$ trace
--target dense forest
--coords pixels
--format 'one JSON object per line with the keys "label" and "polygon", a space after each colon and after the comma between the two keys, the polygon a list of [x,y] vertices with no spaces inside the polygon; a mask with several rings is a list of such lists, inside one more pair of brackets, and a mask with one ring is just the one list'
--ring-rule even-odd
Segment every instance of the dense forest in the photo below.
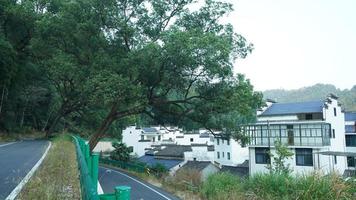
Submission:
{"label": "dense forest", "polygon": [[337,88],[333,85],[327,84],[317,84],[315,85],[294,90],[289,90],[279,89],[267,90],[263,92],[264,98],[268,98],[274,100],[278,102],[294,102],[314,100],[320,100],[324,99],[328,94],[332,93],[338,96],[343,108],[347,111],[356,111],[356,85],[349,89],[341,90]]}
{"label": "dense forest", "polygon": [[20,131],[45,131],[49,137],[54,132],[64,130],[91,135],[91,147],[107,133],[118,134],[120,128],[133,123],[143,124],[148,123],[173,124],[182,126],[186,128],[203,127],[210,129],[223,129],[240,137],[235,125],[253,119],[255,109],[261,105],[262,94],[255,91],[249,81],[241,74],[233,75],[232,66],[235,59],[243,59],[253,50],[253,46],[242,36],[234,32],[231,24],[221,24],[219,19],[233,10],[231,4],[212,0],[208,0],[198,9],[193,11],[188,9],[194,0],[108,0],[104,1],[92,0],[1,0],[0,5],[0,133],[10,133]]}

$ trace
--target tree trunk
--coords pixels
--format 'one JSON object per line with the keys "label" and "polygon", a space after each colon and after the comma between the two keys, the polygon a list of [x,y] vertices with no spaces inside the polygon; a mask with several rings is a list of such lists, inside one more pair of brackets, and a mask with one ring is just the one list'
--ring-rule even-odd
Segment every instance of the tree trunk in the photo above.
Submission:
{"label": "tree trunk", "polygon": [[50,117],[51,118],[53,111],[52,109],[46,120],[44,125],[43,126],[41,130],[44,131],[46,130]]}
{"label": "tree trunk", "polygon": [[48,138],[50,136],[54,129],[55,128],[62,117],[61,113],[60,115],[59,113],[55,118],[51,125],[50,126],[46,131],[46,138]]}
{"label": "tree trunk", "polygon": [[1,99],[0,106],[0,115],[1,117],[3,104],[5,93],[5,86],[4,84],[2,91]]}
{"label": "tree trunk", "polygon": [[110,126],[115,119],[115,118],[112,112],[105,118],[105,119],[103,123],[101,125],[97,132],[91,136],[89,142],[90,148],[91,153],[101,138],[103,137]]}
{"label": "tree trunk", "polygon": [[20,126],[22,129],[24,121],[25,109],[27,107],[24,107],[21,115]]}

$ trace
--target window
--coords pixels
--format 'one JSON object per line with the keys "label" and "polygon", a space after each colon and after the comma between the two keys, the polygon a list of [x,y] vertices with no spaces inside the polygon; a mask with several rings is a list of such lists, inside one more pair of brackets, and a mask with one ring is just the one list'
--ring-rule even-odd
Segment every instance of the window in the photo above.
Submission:
{"label": "window", "polygon": [[332,129],[332,137],[335,138],[335,129]]}
{"label": "window", "polygon": [[161,140],[161,136],[159,134],[158,139],[159,142]]}
{"label": "window", "polygon": [[312,114],[306,114],[305,117],[306,120],[312,120],[313,118],[312,119]]}
{"label": "window", "polygon": [[132,131],[128,132],[131,134],[132,134]]}
{"label": "window", "polygon": [[133,151],[133,146],[129,146],[128,149],[128,150],[131,154]]}
{"label": "window", "polygon": [[334,164],[337,164],[337,156],[334,155]]}
{"label": "window", "polygon": [[227,145],[230,145],[230,140],[228,138],[227,143]]}
{"label": "window", "polygon": [[220,152],[217,152],[217,158],[220,159]]}
{"label": "window", "polygon": [[227,152],[227,159],[230,160],[230,154],[231,153]]}
{"label": "window", "polygon": [[222,144],[224,144],[224,139],[222,139]]}
{"label": "window", "polygon": [[269,148],[255,148],[255,160],[256,164],[269,164],[270,162]]}
{"label": "window", "polygon": [[296,165],[299,166],[313,166],[313,162],[312,149],[308,148],[297,148],[296,150],[295,148],[296,154]]}
{"label": "window", "polygon": [[288,142],[288,145],[294,145],[294,138],[293,125],[287,125]]}
{"label": "window", "polygon": [[153,137],[153,142],[155,142],[155,137]]}
{"label": "window", "polygon": [[334,116],[337,116],[336,108],[334,108]]}
{"label": "window", "polygon": [[356,158],[352,157],[347,157],[347,163],[348,167],[355,167],[355,160]]}
{"label": "window", "polygon": [[141,135],[141,140],[144,140],[144,135]]}
{"label": "window", "polygon": [[193,142],[193,138],[190,138],[190,142]]}
{"label": "window", "polygon": [[224,152],[222,152],[222,156],[224,159]]}
{"label": "window", "polygon": [[196,161],[198,159],[194,158],[193,157],[193,161]]}
{"label": "window", "polygon": [[217,138],[217,145],[219,145],[219,138]]}
{"label": "window", "polygon": [[348,135],[344,136],[346,137],[346,146],[351,147],[356,147],[356,135]]}

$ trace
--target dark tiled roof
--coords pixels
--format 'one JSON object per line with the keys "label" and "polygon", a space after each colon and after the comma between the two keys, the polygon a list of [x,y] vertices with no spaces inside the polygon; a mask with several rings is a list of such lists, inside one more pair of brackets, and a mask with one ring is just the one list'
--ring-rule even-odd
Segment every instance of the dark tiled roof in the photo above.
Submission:
{"label": "dark tiled roof", "polygon": [[149,133],[157,133],[157,130],[154,128],[149,127],[146,127],[142,128],[144,132]]}
{"label": "dark tiled roof", "polygon": [[201,133],[199,137],[202,138],[209,138],[210,136],[211,135],[207,132],[203,132],[205,133]]}
{"label": "dark tiled roof", "polygon": [[249,172],[249,168],[247,167],[240,167],[226,166],[222,166],[221,171],[222,172],[228,172],[235,175],[242,177],[248,176]]}
{"label": "dark tiled roof", "polygon": [[184,152],[192,151],[191,146],[179,145],[167,145],[161,150],[159,150],[156,154],[155,152],[155,156],[166,157],[171,157],[184,158]]}
{"label": "dark tiled roof", "polygon": [[164,165],[167,169],[170,169],[176,166],[182,162],[182,160],[172,160],[158,159],[153,156],[146,155],[139,158],[137,159],[141,162],[145,163],[149,166],[151,167],[154,166],[159,163],[160,164]]}
{"label": "dark tiled roof", "polygon": [[273,104],[263,112],[260,116],[280,115],[294,114],[305,113],[321,113],[324,105],[324,101],[309,101],[311,102],[307,102],[287,103],[277,103]]}
{"label": "dark tiled roof", "polygon": [[348,133],[352,133],[356,132],[355,127],[354,125],[345,125],[345,132]]}
{"label": "dark tiled roof", "polygon": [[208,147],[208,151],[214,151],[214,145],[209,145]]}
{"label": "dark tiled roof", "polygon": [[356,121],[356,112],[345,112],[345,121]]}
{"label": "dark tiled roof", "polygon": [[204,169],[210,164],[213,164],[209,161],[188,161],[180,170],[186,169],[187,170],[192,170],[192,169],[200,171]]}

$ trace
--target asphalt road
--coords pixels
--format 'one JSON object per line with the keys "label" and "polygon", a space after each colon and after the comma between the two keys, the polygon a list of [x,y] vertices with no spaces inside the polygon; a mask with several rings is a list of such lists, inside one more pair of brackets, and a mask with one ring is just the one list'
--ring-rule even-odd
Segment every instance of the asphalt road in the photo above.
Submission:
{"label": "asphalt road", "polygon": [[130,186],[131,188],[131,200],[179,200],[178,198],[157,187],[135,177],[133,177],[122,171],[111,169],[112,168],[99,167],[99,181],[103,189],[104,193],[114,193],[114,188],[121,185]]}
{"label": "asphalt road", "polygon": [[30,141],[21,141],[7,145],[6,143],[0,145],[0,199],[5,199],[32,168],[42,156],[49,143],[48,141],[40,140],[34,140]]}

